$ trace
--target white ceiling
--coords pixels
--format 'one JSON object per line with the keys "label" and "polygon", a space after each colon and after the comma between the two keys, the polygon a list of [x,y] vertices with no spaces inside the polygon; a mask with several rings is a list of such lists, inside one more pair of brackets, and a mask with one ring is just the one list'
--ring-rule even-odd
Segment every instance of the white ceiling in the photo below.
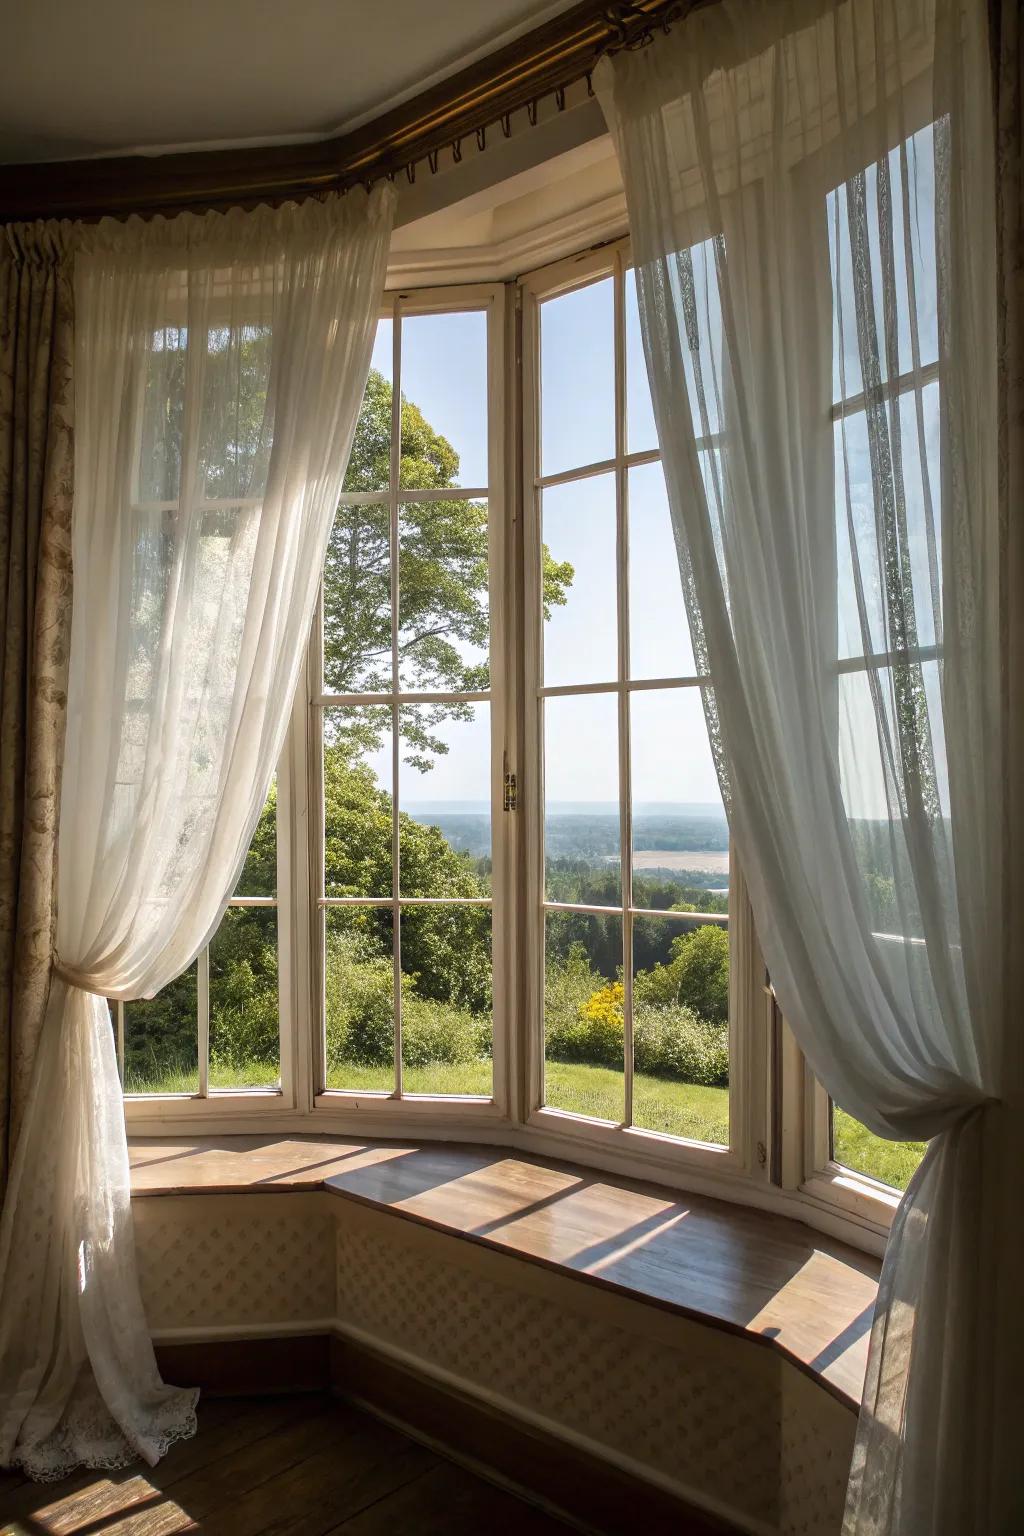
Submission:
{"label": "white ceiling", "polygon": [[318,137],[357,125],[569,7],[573,0],[0,0],[0,163]]}

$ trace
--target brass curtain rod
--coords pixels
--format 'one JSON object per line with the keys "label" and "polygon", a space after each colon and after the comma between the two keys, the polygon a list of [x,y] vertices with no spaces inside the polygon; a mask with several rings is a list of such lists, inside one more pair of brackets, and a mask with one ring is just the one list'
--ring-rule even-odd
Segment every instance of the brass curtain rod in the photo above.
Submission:
{"label": "brass curtain rod", "polygon": [[566,87],[587,79],[603,54],[639,47],[708,0],[584,0],[566,12],[351,133],[302,144],[0,166],[0,222],[61,217],[92,220],[105,216],[169,214],[278,202],[335,192],[405,173],[412,182],[422,161],[436,174],[441,151],[450,149],[456,162],[461,159],[463,141],[474,138],[482,150],[492,128],[510,137],[512,113],[526,108],[531,125],[536,124],[538,101],[554,95],[559,110],[564,109]]}

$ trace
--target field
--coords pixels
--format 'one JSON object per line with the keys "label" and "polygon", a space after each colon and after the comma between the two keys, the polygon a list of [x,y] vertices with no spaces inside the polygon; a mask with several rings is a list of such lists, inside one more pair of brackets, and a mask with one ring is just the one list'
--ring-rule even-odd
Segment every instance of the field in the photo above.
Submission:
{"label": "field", "polygon": [[693,852],[656,849],[635,849],[632,860],[634,869],[655,870],[674,870],[698,873],[712,873],[728,879],[729,865],[729,854],[720,852]]}

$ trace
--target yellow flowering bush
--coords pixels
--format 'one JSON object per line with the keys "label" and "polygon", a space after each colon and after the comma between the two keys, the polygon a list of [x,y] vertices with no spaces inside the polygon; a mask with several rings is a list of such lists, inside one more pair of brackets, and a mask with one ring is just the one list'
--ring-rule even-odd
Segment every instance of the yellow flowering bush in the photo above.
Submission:
{"label": "yellow flowering bush", "polygon": [[624,984],[619,981],[614,981],[594,992],[583,1005],[584,1016],[595,1023],[610,1025],[622,1025],[624,1013]]}

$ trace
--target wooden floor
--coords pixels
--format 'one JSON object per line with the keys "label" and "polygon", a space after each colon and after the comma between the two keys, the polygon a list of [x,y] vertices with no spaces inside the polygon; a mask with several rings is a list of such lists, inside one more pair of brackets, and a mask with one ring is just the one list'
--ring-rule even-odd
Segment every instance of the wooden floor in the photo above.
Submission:
{"label": "wooden floor", "polygon": [[502,1536],[555,1536],[571,1528],[434,1454],[378,1420],[332,1398],[314,1395],[201,1401],[197,1437],[174,1447],[154,1471],[138,1465],[116,1473],[96,1472],[41,1486],[0,1472],[0,1533],[4,1536],[40,1536],[44,1533],[84,1536],[163,1536],[179,1532],[204,1532],[214,1536],[406,1536]]}

